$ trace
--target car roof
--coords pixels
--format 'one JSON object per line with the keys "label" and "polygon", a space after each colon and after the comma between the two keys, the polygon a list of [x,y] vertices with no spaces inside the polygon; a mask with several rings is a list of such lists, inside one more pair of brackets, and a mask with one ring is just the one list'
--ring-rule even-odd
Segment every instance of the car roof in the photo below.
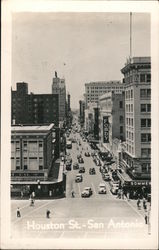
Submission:
{"label": "car roof", "polygon": [[91,187],[86,187],[83,189],[91,189]]}
{"label": "car roof", "polygon": [[76,177],[79,177],[80,176],[81,178],[82,174],[78,173],[80,174],[76,174]]}
{"label": "car roof", "polygon": [[99,186],[106,186],[106,184],[104,183],[100,183]]}

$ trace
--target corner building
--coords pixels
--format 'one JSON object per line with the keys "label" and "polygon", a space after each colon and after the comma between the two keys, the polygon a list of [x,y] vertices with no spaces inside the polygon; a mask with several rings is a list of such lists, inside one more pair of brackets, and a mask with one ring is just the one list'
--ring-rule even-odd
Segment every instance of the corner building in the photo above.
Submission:
{"label": "corner building", "polygon": [[120,70],[124,74],[125,90],[125,111],[126,133],[126,147],[121,164],[125,167],[126,171],[133,179],[138,180],[150,180],[151,176],[151,113],[151,64],[150,57],[134,57]]}

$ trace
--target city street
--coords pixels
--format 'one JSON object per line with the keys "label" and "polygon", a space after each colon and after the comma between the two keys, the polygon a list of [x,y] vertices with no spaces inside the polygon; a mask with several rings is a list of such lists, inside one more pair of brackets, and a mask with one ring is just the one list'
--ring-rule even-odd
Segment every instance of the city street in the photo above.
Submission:
{"label": "city street", "polygon": [[[109,238],[116,237],[121,238],[132,237],[137,238],[148,237],[148,227],[145,223],[143,210],[137,210],[136,201],[130,200],[130,201],[119,199],[110,192],[109,182],[106,182],[107,194],[98,194],[98,187],[101,182],[104,182],[99,171],[99,167],[95,165],[91,156],[89,157],[84,156],[85,151],[90,148],[87,142],[83,142],[78,133],[72,135],[77,139],[81,141],[81,145],[77,151],[77,143],[72,143],[72,149],[67,149],[67,152],[70,152],[72,159],[72,164],[77,161],[77,154],[82,151],[82,155],[85,163],[79,164],[84,166],[86,170],[83,174],[83,181],[79,183],[75,183],[75,177],[78,172],[78,170],[67,171],[66,198],[51,200],[35,200],[35,204],[32,208],[28,200],[11,200],[12,206],[11,212],[12,222],[12,237],[59,238]],[[81,193],[85,187],[91,187],[93,191],[93,195],[88,198],[81,198]],[[96,171],[96,175],[89,175],[89,167],[94,167]],[[16,219],[16,210],[19,206],[21,213],[21,217]],[[49,209],[51,213],[50,218],[46,218],[46,210]],[[71,191],[74,190],[75,194],[74,198],[71,197]]]}

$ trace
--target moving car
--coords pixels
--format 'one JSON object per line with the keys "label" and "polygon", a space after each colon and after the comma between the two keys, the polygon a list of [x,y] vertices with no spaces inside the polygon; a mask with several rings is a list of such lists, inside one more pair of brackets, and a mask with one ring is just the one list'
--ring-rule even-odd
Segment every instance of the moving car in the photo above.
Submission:
{"label": "moving car", "polygon": [[84,163],[84,161],[82,157],[81,157],[79,158],[78,159],[79,164],[80,163]]}
{"label": "moving car", "polygon": [[79,173],[85,173],[85,167],[84,166],[80,166],[79,169]]}
{"label": "moving car", "polygon": [[93,193],[92,189],[90,188],[92,187],[85,187],[82,193],[81,192],[81,197],[90,197]]}
{"label": "moving car", "polygon": [[77,156],[77,160],[78,159],[82,157],[81,154],[78,154]]}
{"label": "moving car", "polygon": [[74,170],[79,169],[79,165],[76,161],[73,165],[73,168]]}
{"label": "moving car", "polygon": [[106,191],[106,187],[105,183],[100,183],[99,186],[98,193],[101,194],[106,194],[107,192]]}
{"label": "moving car", "polygon": [[72,149],[72,141],[70,140],[69,139],[66,143],[66,148],[68,149]]}
{"label": "moving car", "polygon": [[105,173],[102,175],[103,179],[103,180],[108,181],[110,180],[110,175],[107,173]]}
{"label": "moving car", "polygon": [[89,174],[92,175],[96,174],[95,168],[90,168],[89,170]]}
{"label": "moving car", "polygon": [[90,153],[87,151],[86,150],[85,155],[86,157],[90,157]]}
{"label": "moving car", "polygon": [[77,174],[75,178],[75,182],[82,182],[83,178],[81,174]]}

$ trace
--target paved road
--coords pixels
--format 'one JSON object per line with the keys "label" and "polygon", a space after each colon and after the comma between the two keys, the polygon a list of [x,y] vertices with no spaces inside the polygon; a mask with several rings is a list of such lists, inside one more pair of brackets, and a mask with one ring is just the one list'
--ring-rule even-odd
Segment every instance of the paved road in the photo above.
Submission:
{"label": "paved road", "polygon": [[[67,171],[67,179],[66,198],[54,200],[36,200],[34,208],[29,206],[29,201],[23,200],[12,200],[11,218],[12,218],[12,237],[59,238],[110,238],[115,237],[122,238],[130,236],[136,238],[148,237],[148,227],[145,223],[142,211],[137,211],[135,202],[131,201],[117,199],[116,196],[112,195],[109,190],[109,183],[106,183],[107,187],[107,195],[98,194],[98,186],[100,182],[103,182],[98,168],[93,162],[92,157],[87,157],[83,156],[84,160],[84,164],[86,171],[83,175],[83,182],[79,183],[75,183],[75,177],[78,172],[78,170]],[[81,198],[81,192],[85,186],[90,186],[93,190],[93,195],[89,198]],[[70,151],[73,161],[73,162],[77,161],[77,147],[76,143],[73,143],[73,147]],[[96,167],[96,175],[89,175],[89,167]],[[20,218],[16,218],[16,210],[19,205],[22,217]],[[51,215],[50,219],[46,219],[46,209],[51,210]],[[87,149],[88,145],[87,142],[82,142],[82,147]],[[75,192],[75,198],[71,198],[71,191],[73,188]],[[79,138],[79,134],[75,136]]]}

